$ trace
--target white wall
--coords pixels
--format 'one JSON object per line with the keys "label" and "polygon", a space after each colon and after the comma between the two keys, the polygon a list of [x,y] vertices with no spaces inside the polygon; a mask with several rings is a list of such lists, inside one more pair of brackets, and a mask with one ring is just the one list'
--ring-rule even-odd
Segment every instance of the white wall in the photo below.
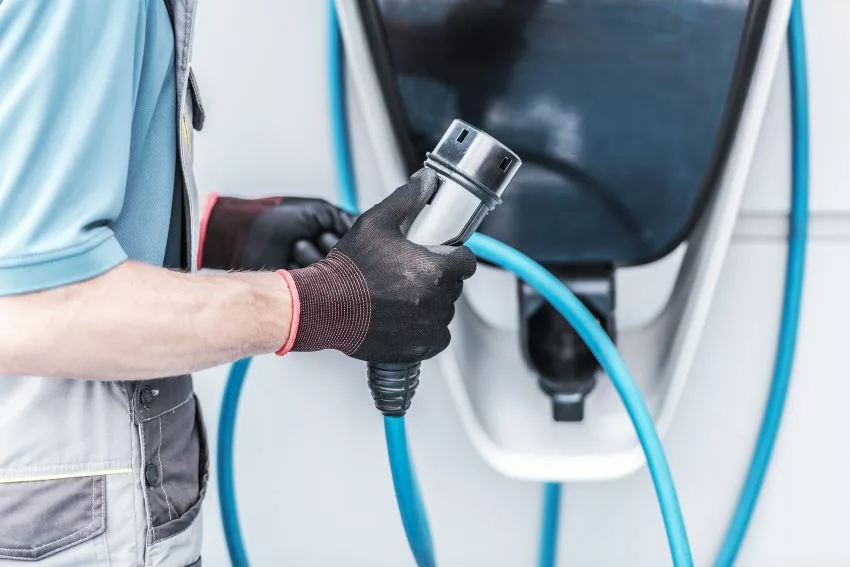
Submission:
{"label": "white wall", "polygon": [[[813,216],[801,334],[794,380],[776,454],[739,566],[850,565],[850,551],[844,534],[850,502],[850,458],[840,449],[850,425],[850,380],[845,379],[846,320],[850,319],[850,298],[846,292],[850,266],[850,77],[839,63],[850,53],[850,4],[844,0],[807,0],[813,131]],[[398,567],[412,564],[396,510],[386,460],[380,416],[372,406],[362,364],[331,353],[257,358],[244,390],[237,438],[236,471],[243,528],[253,565]],[[759,423],[771,370],[781,298],[785,256],[783,216],[788,200],[788,146],[787,69],[778,75],[738,232],[727,260],[694,371],[666,445],[699,565],[709,565],[732,509]],[[197,176],[202,190],[242,194],[291,193],[334,197],[326,90],[326,4],[315,0],[214,2],[201,1],[194,63],[208,112],[207,126],[197,141]],[[423,383],[408,423],[441,565],[507,567],[536,564],[540,486],[503,479],[480,460],[465,437],[437,368],[425,366]],[[666,543],[649,476],[643,471],[621,481],[567,486],[564,495],[560,565],[574,567],[668,565]],[[227,566],[214,477],[206,510],[205,566]],[[199,373],[196,383],[213,441],[226,368]],[[367,185],[373,177],[367,147],[356,147],[360,180]],[[641,284],[630,280],[628,295],[640,304]]]}

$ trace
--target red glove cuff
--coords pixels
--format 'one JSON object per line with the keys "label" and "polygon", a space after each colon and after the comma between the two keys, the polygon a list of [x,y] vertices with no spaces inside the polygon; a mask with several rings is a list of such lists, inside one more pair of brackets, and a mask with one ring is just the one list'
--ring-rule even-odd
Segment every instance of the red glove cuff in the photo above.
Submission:
{"label": "red glove cuff", "polygon": [[[240,261],[247,236],[258,215],[272,207],[279,205],[283,199],[282,197],[272,197],[257,199],[247,199],[223,196],[214,193],[210,197],[204,207],[201,223],[199,242],[198,267],[222,270],[236,269],[241,265]],[[204,251],[205,245],[210,245],[210,251]]]}
{"label": "red glove cuff", "polygon": [[277,271],[282,277],[286,283],[290,293],[292,305],[291,312],[291,323],[287,339],[285,343],[275,354],[282,356],[288,353],[292,348],[295,342],[300,322],[301,312],[301,304],[297,288],[290,273],[282,269]]}
{"label": "red glove cuff", "polygon": [[199,242],[196,265],[197,269],[201,269],[203,264],[202,263],[204,246],[209,219],[213,209],[219,197],[219,193],[215,192],[209,195],[202,209],[200,217]]}
{"label": "red glove cuff", "polygon": [[350,355],[358,350],[365,340],[371,321],[371,305],[369,291],[364,277],[353,261],[337,249],[333,249],[325,259],[308,267],[285,272],[290,289],[296,290],[298,301],[298,335],[290,334],[290,340],[294,339],[291,350],[303,352],[333,349]]}

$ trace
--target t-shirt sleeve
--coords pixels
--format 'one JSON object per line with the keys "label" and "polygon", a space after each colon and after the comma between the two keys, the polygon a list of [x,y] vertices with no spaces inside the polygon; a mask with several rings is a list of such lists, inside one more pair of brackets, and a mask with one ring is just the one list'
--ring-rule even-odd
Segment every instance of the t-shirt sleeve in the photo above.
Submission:
{"label": "t-shirt sleeve", "polygon": [[95,277],[123,262],[127,257],[111,229],[121,210],[126,186],[139,59],[137,51],[140,2],[127,0],[68,0],[62,1],[2,0],[0,7],[0,295],[19,294],[63,286]]}

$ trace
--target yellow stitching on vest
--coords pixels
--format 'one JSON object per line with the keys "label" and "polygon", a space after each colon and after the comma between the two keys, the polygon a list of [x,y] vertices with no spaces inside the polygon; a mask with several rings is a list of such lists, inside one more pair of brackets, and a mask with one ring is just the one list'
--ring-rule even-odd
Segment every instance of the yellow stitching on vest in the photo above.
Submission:
{"label": "yellow stitching on vest", "polygon": [[185,111],[184,111],[182,116],[182,120],[184,133],[186,140],[187,150],[191,152],[191,143],[189,133],[187,117]]}
{"label": "yellow stitching on vest", "polygon": [[30,476],[22,477],[0,478],[0,484],[47,481],[98,476],[126,474],[132,474],[134,469],[128,468],[122,469],[111,469],[90,471],[86,471],[71,473],[64,473],[52,475]]}

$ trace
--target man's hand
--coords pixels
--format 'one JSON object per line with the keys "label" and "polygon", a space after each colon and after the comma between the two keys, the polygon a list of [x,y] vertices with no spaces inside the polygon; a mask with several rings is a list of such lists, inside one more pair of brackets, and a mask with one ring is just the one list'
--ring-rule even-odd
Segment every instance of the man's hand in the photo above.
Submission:
{"label": "man's hand", "polygon": [[304,267],[321,260],[353,224],[354,217],[322,199],[291,197],[274,197],[262,199],[242,199],[212,195],[208,213],[202,221],[201,247],[198,267],[223,270],[269,270]]}
{"label": "man's hand", "polygon": [[294,326],[290,333],[292,351],[309,351],[332,348],[359,359],[375,362],[411,362],[430,358],[446,348],[451,340],[448,326],[454,314],[454,302],[460,297],[463,281],[474,273],[476,265],[475,256],[467,247],[423,246],[410,242],[405,236],[413,220],[425,205],[437,186],[437,176],[429,170],[420,170],[409,182],[359,218],[352,228],[323,260],[307,268],[284,272],[293,291]]}

